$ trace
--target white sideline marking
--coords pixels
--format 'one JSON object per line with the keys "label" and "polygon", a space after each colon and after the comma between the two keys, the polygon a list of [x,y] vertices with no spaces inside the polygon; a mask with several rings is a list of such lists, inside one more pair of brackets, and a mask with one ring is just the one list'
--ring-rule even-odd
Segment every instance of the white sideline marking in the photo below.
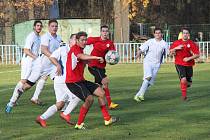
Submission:
{"label": "white sideline marking", "polygon": [[0,72],[0,74],[3,73],[7,73],[21,71],[19,70],[15,70],[11,71],[4,71]]}
{"label": "white sideline marking", "polygon": [[15,88],[6,88],[8,89],[4,89],[0,90],[0,92],[2,92],[13,89]]}

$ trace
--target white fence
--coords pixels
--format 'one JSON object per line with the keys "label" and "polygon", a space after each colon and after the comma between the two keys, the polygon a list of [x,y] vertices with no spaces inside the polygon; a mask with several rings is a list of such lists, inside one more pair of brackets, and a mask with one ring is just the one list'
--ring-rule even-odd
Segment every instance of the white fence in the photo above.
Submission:
{"label": "white fence", "polygon": [[[19,64],[22,57],[23,51],[22,46],[16,45],[0,45],[0,64]],[[116,48],[120,55],[120,63],[142,63],[143,61],[143,57],[137,60],[132,58],[136,55],[137,48],[138,49],[141,45],[141,43],[115,43]],[[198,42],[198,44],[200,51],[201,56],[199,60],[200,61],[205,62],[209,62],[209,54],[210,50],[209,45],[210,47],[210,41],[206,42]],[[164,59],[165,62],[173,62],[173,58],[167,56]],[[89,47],[87,47],[87,52],[92,49]]]}

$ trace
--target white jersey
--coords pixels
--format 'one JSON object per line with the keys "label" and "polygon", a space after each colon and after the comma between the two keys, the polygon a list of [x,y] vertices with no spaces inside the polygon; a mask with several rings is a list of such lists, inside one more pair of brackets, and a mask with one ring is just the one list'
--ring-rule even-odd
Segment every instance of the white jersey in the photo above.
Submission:
{"label": "white jersey", "polygon": [[150,63],[160,65],[162,62],[163,58],[166,53],[167,55],[169,51],[169,47],[168,45],[164,40],[158,41],[154,38],[148,40],[140,46],[140,50],[145,54],[144,63]]}
{"label": "white jersey", "polygon": [[[50,57],[56,58],[61,66],[62,70],[62,75],[60,76],[55,76],[54,81],[54,83],[65,83],[66,75],[66,68],[67,56],[70,49],[69,46],[65,45],[67,46],[63,46],[54,51]],[[55,70],[54,71],[55,73]]]}
{"label": "white jersey", "polygon": [[[53,37],[50,33],[48,33],[44,34],[41,38],[41,45],[46,46],[47,46],[50,53],[52,53],[57,49],[60,47],[61,39],[61,37],[57,35],[55,36],[57,37]],[[41,63],[42,67],[42,71],[46,72],[47,70],[47,74],[50,70],[51,71],[53,65],[50,61],[48,57],[43,54],[42,53],[41,59],[42,65]],[[40,48],[41,50],[41,47]]]}
{"label": "white jersey", "polygon": [[[34,55],[38,56],[40,46],[41,40],[39,34],[34,33],[36,32],[32,32],[27,36],[24,48],[29,49]],[[26,57],[26,54],[24,54],[24,57]]]}

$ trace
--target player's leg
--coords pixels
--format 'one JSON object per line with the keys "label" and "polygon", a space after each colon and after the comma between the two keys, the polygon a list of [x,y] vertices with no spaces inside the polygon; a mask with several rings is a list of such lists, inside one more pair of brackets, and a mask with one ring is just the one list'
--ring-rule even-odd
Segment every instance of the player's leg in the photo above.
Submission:
{"label": "player's leg", "polygon": [[191,87],[192,85],[193,69],[193,67],[192,66],[188,66],[187,68],[186,66],[186,73],[187,83],[187,87]]}
{"label": "player's leg", "polygon": [[134,100],[138,102],[140,102],[144,100],[144,96],[147,90],[150,85],[150,80],[152,79],[153,71],[153,67],[151,65],[147,64],[144,63],[144,75],[142,84],[139,90],[135,96],[134,95]]}
{"label": "player's leg", "polygon": [[87,113],[88,113],[90,107],[91,107],[94,100],[92,95],[83,82],[78,82],[74,83],[68,83],[66,84],[69,90],[75,95],[79,98],[85,102],[81,105],[80,111],[77,123],[75,126],[75,129],[85,129],[84,125],[84,121]]}
{"label": "player's leg", "polygon": [[180,87],[182,94],[182,100],[187,100],[187,81],[186,74],[186,70],[185,66],[177,65],[175,65],[177,71],[180,81]]}
{"label": "player's leg", "polygon": [[39,99],[39,95],[40,95],[42,90],[43,90],[45,84],[48,78],[48,76],[43,76],[38,80],[35,91],[32,98],[31,97],[31,102],[38,105],[43,105],[42,101],[40,100]]}
{"label": "player's leg", "polygon": [[87,86],[88,90],[96,96],[98,97],[98,102],[101,109],[102,114],[104,119],[105,125],[109,125],[116,122],[117,120],[117,118],[113,117],[111,117],[106,107],[105,94],[103,89],[96,84],[88,81],[85,81],[85,85]]}
{"label": "player's leg", "polygon": [[[68,96],[63,89],[63,85],[65,84],[61,85],[63,84],[58,84],[54,83],[54,89],[56,97],[56,104],[55,104],[51,106],[41,115],[37,117],[36,122],[40,124],[42,127],[46,127],[47,126],[46,124],[46,120],[51,117],[59,110],[61,110],[61,109],[64,105],[64,101],[68,99]],[[70,122],[70,117],[69,120]]]}

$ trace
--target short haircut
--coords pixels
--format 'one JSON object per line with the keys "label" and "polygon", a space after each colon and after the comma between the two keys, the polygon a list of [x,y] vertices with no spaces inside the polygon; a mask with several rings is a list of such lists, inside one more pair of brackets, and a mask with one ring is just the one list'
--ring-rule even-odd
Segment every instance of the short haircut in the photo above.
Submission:
{"label": "short haircut", "polygon": [[42,26],[42,22],[39,20],[35,20],[33,26],[36,26],[37,23],[40,23]]}
{"label": "short haircut", "polygon": [[183,32],[183,30],[187,30],[190,34],[190,29],[186,27],[182,27],[181,32]]}
{"label": "short haircut", "polygon": [[157,27],[157,28],[154,29],[154,33],[157,31],[161,31],[162,34],[162,29]]}
{"label": "short haircut", "polygon": [[102,28],[108,28],[108,29],[110,28],[106,25],[102,25],[100,28],[101,32],[102,30]]}
{"label": "short haircut", "polygon": [[70,35],[70,40],[71,38],[72,40],[73,36],[77,35],[75,33]]}
{"label": "short haircut", "polygon": [[48,27],[52,22],[53,24],[53,22],[58,24],[57,20],[55,19],[50,19],[48,23]]}
{"label": "short haircut", "polygon": [[83,31],[81,31],[76,34],[76,39],[78,39],[82,36],[83,36],[87,37],[87,33]]}

